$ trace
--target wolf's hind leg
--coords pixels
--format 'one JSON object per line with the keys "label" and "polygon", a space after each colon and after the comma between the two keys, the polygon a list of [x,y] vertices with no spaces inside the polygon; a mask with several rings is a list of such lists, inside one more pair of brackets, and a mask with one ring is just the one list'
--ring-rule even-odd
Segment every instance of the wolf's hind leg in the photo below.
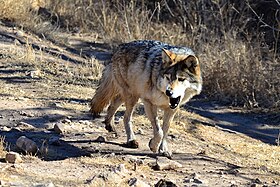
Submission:
{"label": "wolf's hind leg", "polygon": [[133,126],[131,120],[134,109],[135,106],[138,100],[138,98],[130,95],[125,95],[126,100],[125,101],[126,110],[124,116],[124,123],[127,136],[127,147],[132,148],[138,148],[139,146],[138,141],[137,143],[135,135],[133,131]]}
{"label": "wolf's hind leg", "polygon": [[105,122],[104,120],[106,130],[110,131],[108,132],[113,132],[117,133],[116,132],[114,121],[114,116],[116,112],[119,107],[123,102],[120,96],[119,95],[113,99],[110,104],[108,108],[106,117],[105,118]]}
{"label": "wolf's hind leg", "polygon": [[154,137],[150,140],[149,144],[150,150],[154,152],[158,152],[160,143],[161,143],[163,136],[163,132],[159,124],[157,116],[157,107],[153,105],[148,101],[144,101],[145,111],[147,116],[151,123],[152,124]]}
{"label": "wolf's hind leg", "polygon": [[173,119],[176,112],[176,109],[175,111],[170,109],[166,109],[165,111],[164,109],[163,126],[162,128],[163,132],[163,136],[161,144],[159,148],[159,152],[163,154],[165,156],[171,158],[172,154],[172,153],[169,149],[167,144],[167,140],[166,140],[168,135],[168,131],[171,123]]}

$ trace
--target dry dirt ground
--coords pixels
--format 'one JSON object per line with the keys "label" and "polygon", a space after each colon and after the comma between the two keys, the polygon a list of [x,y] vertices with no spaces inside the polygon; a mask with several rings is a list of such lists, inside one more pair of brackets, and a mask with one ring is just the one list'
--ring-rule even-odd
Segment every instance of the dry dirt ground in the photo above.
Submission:
{"label": "dry dirt ground", "polygon": [[[94,93],[103,63],[110,57],[110,45],[95,42],[94,36],[57,34],[58,38],[56,43],[46,40],[12,27],[6,27],[1,23],[0,28],[0,135],[5,150],[0,150],[0,186],[154,186],[157,182],[159,186],[280,186],[280,147],[275,144],[279,131],[279,125],[273,119],[264,121],[264,117],[241,110],[219,105],[202,97],[197,98],[181,109],[175,119],[170,131],[169,144],[174,153],[172,160],[176,162],[176,166],[162,170],[156,167],[156,162],[165,159],[152,153],[148,147],[148,142],[152,135],[152,129],[144,113],[141,103],[137,107],[134,116],[135,131],[140,142],[140,149],[129,149],[124,146],[125,136],[122,120],[123,108],[117,114],[116,119],[118,136],[111,134],[106,131],[102,122],[104,114],[99,118],[93,120],[88,111],[88,103]],[[23,135],[36,142],[39,149],[37,155],[23,154],[15,144],[16,140]],[[6,162],[4,158],[7,151],[14,151],[21,154],[23,162],[14,164]],[[60,124],[63,128],[63,133],[59,134],[53,130],[55,124]]]}

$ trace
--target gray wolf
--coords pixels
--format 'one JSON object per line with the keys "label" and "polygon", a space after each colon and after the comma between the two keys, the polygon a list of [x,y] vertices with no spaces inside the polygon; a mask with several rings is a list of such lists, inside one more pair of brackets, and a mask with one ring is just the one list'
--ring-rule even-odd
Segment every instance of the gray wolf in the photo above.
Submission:
{"label": "gray wolf", "polygon": [[[138,143],[132,128],[132,124],[131,119],[134,108],[139,99],[143,101],[145,112],[153,127],[153,138],[150,140],[149,145],[151,151],[161,153],[167,156],[171,156],[171,152],[168,148],[166,139],[168,134],[168,130],[175,114],[178,110],[180,106],[188,101],[195,95],[200,94],[202,87],[202,80],[199,59],[190,48],[172,46],[168,44],[157,41],[149,40],[144,40],[121,44],[113,54],[111,61],[105,68],[99,85],[90,104],[92,114],[96,116],[108,105],[107,114],[105,118],[105,123],[107,131],[116,131],[113,119],[116,112],[120,105],[124,103],[126,108],[124,116],[124,124],[127,136],[127,146],[133,148],[138,148]],[[164,111],[162,128],[159,122],[157,116],[158,108]]]}

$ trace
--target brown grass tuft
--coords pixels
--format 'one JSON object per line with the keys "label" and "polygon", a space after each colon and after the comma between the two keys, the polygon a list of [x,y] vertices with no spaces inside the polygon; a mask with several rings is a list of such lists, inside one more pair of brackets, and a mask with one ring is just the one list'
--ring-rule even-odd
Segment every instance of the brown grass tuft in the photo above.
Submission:
{"label": "brown grass tuft", "polygon": [[1,136],[0,137],[0,158],[4,158],[6,153],[5,146],[5,141],[4,143],[5,138]]}

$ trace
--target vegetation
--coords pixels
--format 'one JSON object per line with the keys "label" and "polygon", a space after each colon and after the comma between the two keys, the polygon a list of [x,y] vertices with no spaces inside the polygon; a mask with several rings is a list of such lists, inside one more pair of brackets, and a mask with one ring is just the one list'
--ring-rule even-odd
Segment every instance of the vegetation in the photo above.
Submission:
{"label": "vegetation", "polygon": [[90,33],[96,35],[96,40],[107,43],[116,44],[123,42],[140,39],[150,39],[159,40],[176,45],[182,45],[191,47],[197,52],[203,65],[204,89],[204,95],[208,98],[214,98],[224,102],[239,106],[245,106],[251,108],[259,107],[273,109],[280,107],[280,88],[279,83],[280,69],[279,56],[280,16],[279,12],[280,4],[278,0],[264,1],[210,0],[187,1],[177,0],[156,0],[152,1],[140,0],[123,1],[119,0],[104,0],[100,1],[86,0],[0,0],[2,7],[0,11],[0,19],[49,39],[56,42],[55,35],[56,31],[63,30],[72,33]]}

